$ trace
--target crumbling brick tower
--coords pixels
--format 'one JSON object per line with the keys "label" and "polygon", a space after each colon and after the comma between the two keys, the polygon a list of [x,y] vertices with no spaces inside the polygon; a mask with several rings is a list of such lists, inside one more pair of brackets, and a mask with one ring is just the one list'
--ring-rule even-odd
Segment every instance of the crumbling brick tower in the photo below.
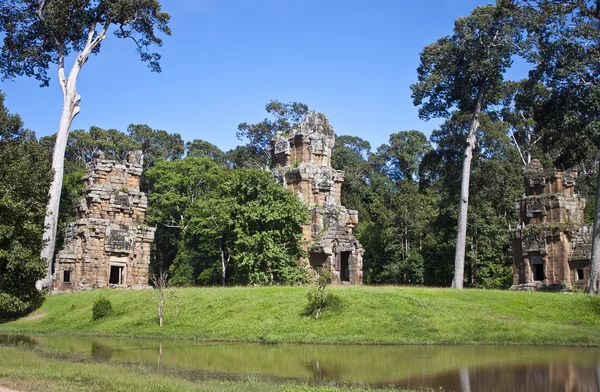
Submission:
{"label": "crumbling brick tower", "polygon": [[150,255],[150,247],[154,237],[155,229],[144,225],[147,196],[139,190],[143,156],[140,150],[128,154],[127,160],[121,162],[105,159],[103,153],[99,153],[86,167],[84,197],[77,207],[78,220],[67,227],[64,247],[56,256],[54,292],[65,292],[87,290],[109,286],[136,288],[148,287],[148,278]]}
{"label": "crumbling brick tower", "polygon": [[277,134],[273,143],[272,156],[273,175],[284,185],[295,192],[308,206],[312,224],[304,226],[304,238],[308,244],[309,257],[308,261],[313,269],[321,267],[331,269],[335,276],[337,284],[362,284],[363,268],[362,258],[364,251],[357,239],[352,235],[358,222],[358,212],[346,209],[341,203],[341,186],[344,179],[344,172],[331,168],[331,157],[335,139],[334,131],[325,114],[309,112],[298,129],[293,130],[289,135]]}
{"label": "crumbling brick tower", "polygon": [[525,194],[517,203],[521,225],[511,234],[513,251],[513,289],[532,290],[542,287],[561,289],[576,286],[585,286],[589,277],[591,253],[591,228],[584,224],[584,212],[586,200],[575,193],[576,172],[570,171],[563,172],[552,169],[545,169],[539,161],[535,160],[524,168]]}

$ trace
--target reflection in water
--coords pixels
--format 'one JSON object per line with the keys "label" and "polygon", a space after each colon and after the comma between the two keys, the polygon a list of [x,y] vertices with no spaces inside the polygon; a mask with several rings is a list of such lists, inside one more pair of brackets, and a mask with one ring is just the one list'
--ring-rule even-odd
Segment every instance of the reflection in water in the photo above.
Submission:
{"label": "reflection in water", "polygon": [[163,353],[162,342],[160,342],[159,345],[158,361],[158,365],[159,367],[162,366],[162,357]]}
{"label": "reflection in water", "polygon": [[492,346],[365,346],[269,345],[218,343],[197,343],[174,341],[47,336],[39,337],[0,335],[0,344],[37,346],[51,351],[91,357],[104,361],[146,364],[179,371],[183,374],[224,374],[240,377],[249,375],[320,382],[378,386],[391,386],[415,388],[424,387],[459,392],[494,391],[600,392],[600,348]]}
{"label": "reflection in water", "polygon": [[460,374],[461,392],[471,392],[470,382],[469,377],[469,369],[467,368],[461,368],[460,370]]}
{"label": "reflection in water", "polygon": [[330,364],[322,367],[320,362],[317,358],[316,360],[303,363],[305,369],[307,369],[311,374],[310,379],[314,381],[344,381],[342,374],[343,373],[342,369],[337,368]]}
{"label": "reflection in water", "polygon": [[105,346],[104,346],[97,341],[92,341],[91,344],[91,356],[94,358],[107,361],[111,359],[112,358],[113,350]]}

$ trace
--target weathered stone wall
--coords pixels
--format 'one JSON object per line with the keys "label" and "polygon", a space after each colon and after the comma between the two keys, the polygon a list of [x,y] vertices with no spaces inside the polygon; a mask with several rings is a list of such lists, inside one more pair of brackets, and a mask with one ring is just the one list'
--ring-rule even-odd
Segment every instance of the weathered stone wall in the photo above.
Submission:
{"label": "weathered stone wall", "polygon": [[335,132],[324,114],[310,112],[298,128],[289,135],[277,134],[273,143],[272,154],[272,163],[273,175],[308,205],[312,223],[303,227],[304,239],[309,245],[309,259],[304,261],[314,269],[322,267],[331,269],[336,277],[336,284],[362,284],[363,270],[362,256],[365,251],[353,235],[358,219],[358,213],[341,205],[341,186],[344,180],[344,172],[331,168],[331,156],[335,141]]}
{"label": "weathered stone wall", "polygon": [[524,177],[526,194],[517,203],[521,225],[511,233],[513,245],[513,289],[537,289],[541,287],[552,287],[558,289],[584,285],[589,276],[591,247],[591,238],[589,226],[584,225],[584,211],[587,201],[575,193],[576,172],[572,171],[563,172],[544,168],[539,161],[534,161],[529,165],[524,167]]}
{"label": "weathered stone wall", "polygon": [[105,159],[102,153],[98,154],[94,160],[86,166],[84,197],[77,206],[78,220],[68,226],[65,235],[65,245],[56,258],[54,292],[64,292],[86,290],[105,287],[111,285],[120,287],[141,288],[147,287],[150,256],[150,247],[154,237],[155,228],[148,227],[144,224],[147,201],[146,195],[139,190],[142,162],[141,151],[129,152],[127,161],[119,162]]}

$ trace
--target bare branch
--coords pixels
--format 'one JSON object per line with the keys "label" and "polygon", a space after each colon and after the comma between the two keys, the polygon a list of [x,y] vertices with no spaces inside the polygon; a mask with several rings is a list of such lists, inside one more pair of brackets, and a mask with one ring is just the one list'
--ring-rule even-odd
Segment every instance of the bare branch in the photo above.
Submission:
{"label": "bare branch", "polygon": [[527,163],[526,161],[523,153],[522,150],[517,141],[513,131],[512,132],[512,128],[510,131],[510,134],[513,140],[518,151],[522,161],[525,166]]}

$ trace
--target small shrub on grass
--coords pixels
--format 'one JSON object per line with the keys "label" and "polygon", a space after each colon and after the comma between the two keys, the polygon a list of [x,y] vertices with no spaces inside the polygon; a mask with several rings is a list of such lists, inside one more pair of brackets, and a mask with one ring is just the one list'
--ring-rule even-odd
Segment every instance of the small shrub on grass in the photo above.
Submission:
{"label": "small shrub on grass", "polygon": [[110,300],[104,297],[100,297],[94,304],[92,310],[92,320],[98,320],[104,318],[108,316],[112,313],[113,309],[112,304]]}
{"label": "small shrub on grass", "polygon": [[307,294],[307,304],[305,309],[305,313],[312,316],[316,319],[318,319],[322,310],[332,304],[339,302],[336,297],[329,293],[326,293],[326,287],[333,281],[334,277],[333,273],[329,269],[319,268],[317,269],[318,277]]}

